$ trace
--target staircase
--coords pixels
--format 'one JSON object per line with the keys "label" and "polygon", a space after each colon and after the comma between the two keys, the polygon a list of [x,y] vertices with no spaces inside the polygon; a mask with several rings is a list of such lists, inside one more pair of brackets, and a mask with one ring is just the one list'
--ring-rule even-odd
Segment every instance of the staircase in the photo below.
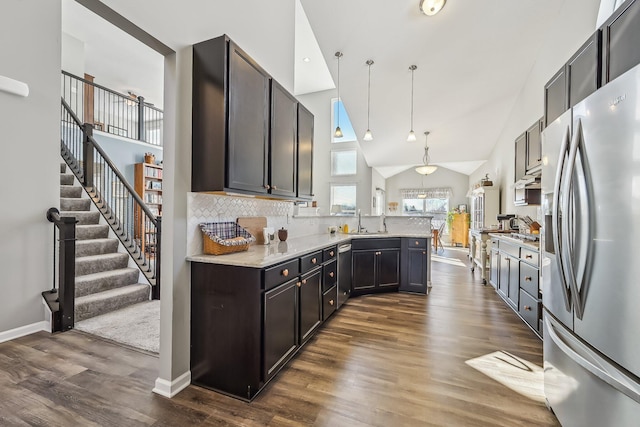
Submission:
{"label": "staircase", "polygon": [[89,210],[92,202],[89,198],[82,198],[83,187],[74,185],[74,175],[66,172],[67,166],[64,162],[60,164],[60,216],[74,216],[78,222],[76,228],[76,240],[75,318],[76,322],[117,310],[150,299],[150,284],[138,283],[139,269],[128,267],[129,253],[118,253],[119,240],[115,238],[109,238],[109,226],[99,223],[101,213]]}

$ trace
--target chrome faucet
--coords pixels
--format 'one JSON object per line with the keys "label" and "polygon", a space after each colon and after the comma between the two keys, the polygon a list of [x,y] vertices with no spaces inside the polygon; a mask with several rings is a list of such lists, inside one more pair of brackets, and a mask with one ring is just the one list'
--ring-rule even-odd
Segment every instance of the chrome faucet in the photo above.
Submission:
{"label": "chrome faucet", "polygon": [[387,233],[387,231],[386,216],[384,213],[380,216],[382,216],[382,220],[383,228],[384,233]]}
{"label": "chrome faucet", "polygon": [[362,232],[361,217],[361,211],[362,210],[358,209],[358,220],[357,231],[358,233]]}

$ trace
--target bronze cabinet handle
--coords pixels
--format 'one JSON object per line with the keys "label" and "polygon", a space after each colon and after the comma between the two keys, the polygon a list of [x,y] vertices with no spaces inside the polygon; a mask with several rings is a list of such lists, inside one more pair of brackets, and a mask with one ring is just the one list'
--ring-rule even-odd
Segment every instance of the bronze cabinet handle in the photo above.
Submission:
{"label": "bronze cabinet handle", "polygon": [[333,299],[329,301],[329,304],[333,306],[334,304],[334,300]]}
{"label": "bronze cabinet handle", "polygon": [[272,189],[277,190],[277,186],[274,185],[272,188]]}
{"label": "bronze cabinet handle", "polygon": [[303,281],[302,279],[302,284],[306,284],[307,282],[307,281],[305,278]]}
{"label": "bronze cabinet handle", "polygon": [[312,264],[316,264],[317,263],[317,259],[316,258],[312,258],[311,261]]}
{"label": "bronze cabinet handle", "polygon": [[524,258],[528,259],[532,259],[532,255],[528,254],[524,256],[526,257]]}
{"label": "bronze cabinet handle", "polygon": [[423,251],[423,254],[426,254],[426,251]]}
{"label": "bronze cabinet handle", "polygon": [[415,245],[419,245],[419,241],[415,241]]}
{"label": "bronze cabinet handle", "polygon": [[301,282],[297,282],[296,285],[299,287],[301,287]]}
{"label": "bronze cabinet handle", "polygon": [[289,274],[289,270],[287,269],[283,269],[285,270],[282,270],[281,274],[285,277],[287,277]]}
{"label": "bronze cabinet handle", "polygon": [[271,188],[269,185],[264,185],[263,187],[268,190]]}
{"label": "bronze cabinet handle", "polygon": [[334,251],[330,251],[329,254],[332,258],[334,255]]}
{"label": "bronze cabinet handle", "polygon": [[329,275],[332,279],[334,277],[334,273],[332,270],[329,274]]}
{"label": "bronze cabinet handle", "polygon": [[524,309],[524,310],[529,311],[531,311],[531,307],[530,306],[526,306],[525,304]]}
{"label": "bronze cabinet handle", "polygon": [[532,277],[528,276],[527,275],[524,279],[526,280],[524,281],[531,281],[532,279]]}

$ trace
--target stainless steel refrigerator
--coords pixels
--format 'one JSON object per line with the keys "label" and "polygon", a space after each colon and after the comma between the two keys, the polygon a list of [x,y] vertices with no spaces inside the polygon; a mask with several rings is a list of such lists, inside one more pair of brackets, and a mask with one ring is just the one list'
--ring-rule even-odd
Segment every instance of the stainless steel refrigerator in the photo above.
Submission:
{"label": "stainless steel refrigerator", "polygon": [[563,426],[640,426],[640,65],[604,86],[558,118],[545,129],[542,135],[543,157],[542,187],[545,221],[541,244],[543,259],[541,272],[544,327],[544,389],[549,404]]}

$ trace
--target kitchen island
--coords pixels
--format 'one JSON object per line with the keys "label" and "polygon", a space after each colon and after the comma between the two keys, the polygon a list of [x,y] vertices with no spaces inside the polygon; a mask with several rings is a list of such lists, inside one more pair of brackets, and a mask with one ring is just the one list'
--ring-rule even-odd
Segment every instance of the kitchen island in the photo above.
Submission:
{"label": "kitchen island", "polygon": [[[338,276],[346,274],[354,282],[354,295],[403,290],[426,293],[430,278],[430,235],[420,234],[369,233],[365,234],[326,234],[295,238],[283,242],[251,246],[248,251],[219,256],[207,255],[194,255],[187,258],[191,263],[191,365],[192,383],[247,401],[252,400],[304,345],[338,308]],[[338,246],[352,243],[354,264],[351,271],[338,271]]]}

